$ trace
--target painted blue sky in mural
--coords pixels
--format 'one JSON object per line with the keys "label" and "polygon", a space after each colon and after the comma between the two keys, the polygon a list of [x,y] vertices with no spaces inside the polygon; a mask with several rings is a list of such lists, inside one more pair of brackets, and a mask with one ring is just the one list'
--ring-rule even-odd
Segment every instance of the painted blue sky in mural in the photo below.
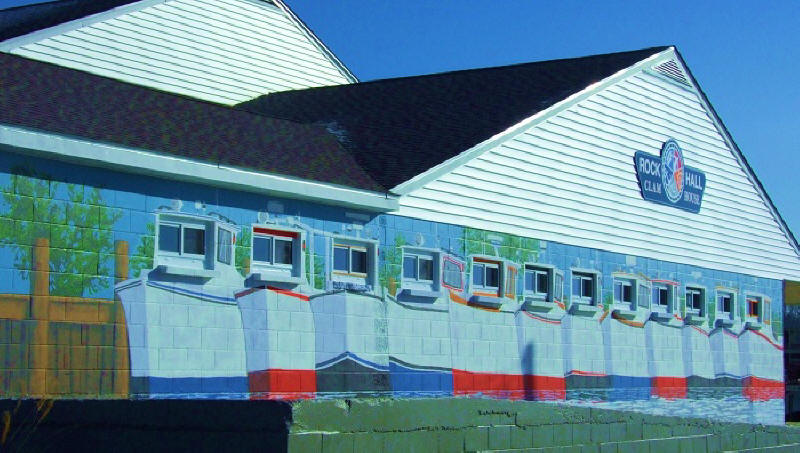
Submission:
{"label": "painted blue sky in mural", "polygon": [[[298,0],[286,0],[295,11],[361,80],[421,74],[476,67],[483,67],[635,49],[658,45],[676,45],[784,217],[796,234],[800,234],[800,203],[796,202],[795,182],[800,166],[796,153],[800,140],[800,86],[796,82],[796,62],[800,56],[800,39],[796,32],[800,19],[800,3],[786,0],[770,2],[768,9],[756,2],[732,1],[689,2],[684,0],[666,3],[649,0],[634,3],[619,1],[595,2],[530,2],[518,0],[489,3],[474,0],[433,2],[418,0],[401,2]],[[38,2],[27,0],[0,0],[0,8]]]}

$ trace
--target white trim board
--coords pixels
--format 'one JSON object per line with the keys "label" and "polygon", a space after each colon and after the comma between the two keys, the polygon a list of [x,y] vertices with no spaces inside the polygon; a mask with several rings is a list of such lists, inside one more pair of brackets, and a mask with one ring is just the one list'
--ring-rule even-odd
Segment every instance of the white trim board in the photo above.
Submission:
{"label": "white trim board", "polygon": [[372,212],[388,212],[398,209],[398,198],[390,194],[378,193],[331,184],[207,163],[185,158],[154,153],[149,151],[102,143],[7,125],[0,125],[0,144],[13,147],[7,151],[61,160],[78,164],[195,183],[206,184],[228,189],[260,193],[284,198],[305,200],[330,205],[349,207]]}

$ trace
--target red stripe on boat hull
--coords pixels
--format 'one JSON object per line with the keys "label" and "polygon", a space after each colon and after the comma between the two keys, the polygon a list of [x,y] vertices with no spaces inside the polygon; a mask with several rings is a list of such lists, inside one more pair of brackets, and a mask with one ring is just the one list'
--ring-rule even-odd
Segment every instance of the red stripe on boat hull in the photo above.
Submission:
{"label": "red stripe on boat hull", "polygon": [[486,373],[476,373],[463,370],[453,369],[453,391],[455,395],[467,395],[480,393],[493,396],[514,399],[561,400],[566,399],[566,380],[562,377],[556,377],[529,375],[521,375]]}
{"label": "red stripe on boat hull", "polygon": [[651,394],[658,397],[670,399],[686,399],[688,392],[688,385],[687,378],[683,377],[653,377],[651,380]]}
{"label": "red stripe on boat hull", "polygon": [[742,391],[745,398],[751,401],[764,401],[774,399],[781,399],[785,398],[785,382],[751,376],[744,378]]}
{"label": "red stripe on boat hull", "polygon": [[316,391],[316,370],[298,370],[270,369],[261,371],[252,372],[248,372],[249,390],[251,394],[251,399],[305,399],[314,398]]}

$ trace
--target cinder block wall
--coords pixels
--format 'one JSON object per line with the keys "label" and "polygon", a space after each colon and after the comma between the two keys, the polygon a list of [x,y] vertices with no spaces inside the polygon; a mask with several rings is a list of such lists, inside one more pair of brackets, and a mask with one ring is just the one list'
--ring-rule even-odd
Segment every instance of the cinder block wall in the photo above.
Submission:
{"label": "cinder block wall", "polygon": [[700,419],[645,415],[639,413],[564,406],[556,404],[471,398],[444,398],[440,399],[347,399],[291,402],[262,400],[0,400],[0,451],[58,451],[65,445],[76,451],[186,451],[397,452],[526,451],[535,452],[714,452],[730,450],[779,451],[800,451],[800,429],[791,427],[723,423]]}
{"label": "cinder block wall", "polygon": [[293,405],[293,420],[288,439],[290,452],[369,452],[390,451],[443,452],[513,450],[559,452],[711,452],[754,449],[760,451],[800,451],[800,430],[792,427],[726,423],[702,419],[653,415],[546,403],[465,398],[415,400],[377,399],[303,401]]}

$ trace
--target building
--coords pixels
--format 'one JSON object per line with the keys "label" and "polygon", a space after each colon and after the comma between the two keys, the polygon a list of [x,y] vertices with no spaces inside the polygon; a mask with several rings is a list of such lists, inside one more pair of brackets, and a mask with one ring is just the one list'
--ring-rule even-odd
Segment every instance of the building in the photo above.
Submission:
{"label": "building", "polygon": [[0,44],[3,87],[0,112],[0,295],[6,366],[1,382],[4,396],[235,398],[321,398],[345,395],[434,396],[482,395],[778,423],[784,414],[783,315],[785,282],[800,280],[799,246],[674,46],[360,83],[281,1],[67,1],[0,11],[9,24]]}

